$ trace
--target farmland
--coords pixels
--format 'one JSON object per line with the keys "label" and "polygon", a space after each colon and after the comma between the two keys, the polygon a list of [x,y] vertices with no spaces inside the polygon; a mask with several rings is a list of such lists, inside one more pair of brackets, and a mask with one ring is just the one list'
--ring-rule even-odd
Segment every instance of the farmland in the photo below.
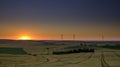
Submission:
{"label": "farmland", "polygon": [[[120,59],[120,50],[118,49],[118,45],[120,45],[120,42],[91,42],[69,41],[10,41],[2,40],[4,41],[0,41],[0,67],[120,67],[120,63],[119,65]],[[91,49],[95,49],[95,51],[93,52],[84,52],[74,53],[62,54],[58,54],[60,55],[53,54],[54,50],[55,52],[64,51],[74,51],[78,49],[87,49],[87,48]],[[114,48],[113,49],[110,47],[114,46]],[[117,50],[115,46],[115,45],[117,45]],[[107,47],[106,45],[107,43]]]}

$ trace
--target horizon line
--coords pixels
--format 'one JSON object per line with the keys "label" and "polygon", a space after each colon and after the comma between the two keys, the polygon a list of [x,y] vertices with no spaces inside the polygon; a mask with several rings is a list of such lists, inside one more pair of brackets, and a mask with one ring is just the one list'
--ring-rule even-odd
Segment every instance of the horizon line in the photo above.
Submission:
{"label": "horizon line", "polygon": [[53,39],[49,40],[51,39],[42,39],[44,40],[38,39],[26,40],[22,40],[10,39],[0,39],[1,40],[9,40],[22,41],[120,41],[120,40],[78,40],[66,39],[61,40],[59,39],[60,40],[56,39],[57,40]]}

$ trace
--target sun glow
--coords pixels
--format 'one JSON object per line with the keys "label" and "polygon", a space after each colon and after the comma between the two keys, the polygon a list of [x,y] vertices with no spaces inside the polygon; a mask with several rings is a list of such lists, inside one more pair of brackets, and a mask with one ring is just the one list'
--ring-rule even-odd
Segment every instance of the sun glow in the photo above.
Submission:
{"label": "sun glow", "polygon": [[33,39],[29,36],[21,36],[17,39],[20,40],[31,40]]}

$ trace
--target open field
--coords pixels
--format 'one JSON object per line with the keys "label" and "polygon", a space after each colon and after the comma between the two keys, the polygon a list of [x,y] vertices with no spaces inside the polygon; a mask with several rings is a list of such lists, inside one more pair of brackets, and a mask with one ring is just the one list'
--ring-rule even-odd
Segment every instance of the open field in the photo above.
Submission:
{"label": "open field", "polygon": [[2,47],[4,48],[0,48],[0,54],[16,54],[14,55],[18,54],[19,56],[19,54],[23,55],[28,53],[24,51],[23,48],[10,48]]}
{"label": "open field", "polygon": [[[117,50],[115,49],[111,49],[110,45],[107,49],[106,47],[104,49],[104,45],[106,46],[107,43],[107,45],[109,44],[115,47],[114,45],[120,45],[120,42],[81,42],[67,41],[62,42],[58,41],[25,41],[0,41],[0,67],[120,67],[120,51],[117,46]],[[72,50],[80,49],[78,48],[90,48],[95,49],[95,52],[85,52],[75,53],[65,54],[55,55],[51,52],[55,51],[59,51]],[[6,51],[6,50],[9,50],[7,54]],[[103,45],[102,47],[100,46]],[[25,55],[24,53],[25,50]],[[24,54],[21,54],[22,53]]]}

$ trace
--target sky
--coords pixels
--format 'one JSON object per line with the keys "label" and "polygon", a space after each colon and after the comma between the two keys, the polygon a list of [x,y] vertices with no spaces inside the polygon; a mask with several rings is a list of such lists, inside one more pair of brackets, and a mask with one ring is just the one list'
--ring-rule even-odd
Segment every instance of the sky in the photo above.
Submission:
{"label": "sky", "polygon": [[43,40],[60,40],[61,38],[61,34],[63,34],[65,40],[72,40],[73,35],[75,34],[75,39],[78,40],[101,40],[101,37],[104,36],[104,40],[120,40],[120,1],[118,0],[0,0],[0,39],[5,39],[3,38],[11,39],[15,39],[20,36],[25,35],[30,36],[34,39]]}

